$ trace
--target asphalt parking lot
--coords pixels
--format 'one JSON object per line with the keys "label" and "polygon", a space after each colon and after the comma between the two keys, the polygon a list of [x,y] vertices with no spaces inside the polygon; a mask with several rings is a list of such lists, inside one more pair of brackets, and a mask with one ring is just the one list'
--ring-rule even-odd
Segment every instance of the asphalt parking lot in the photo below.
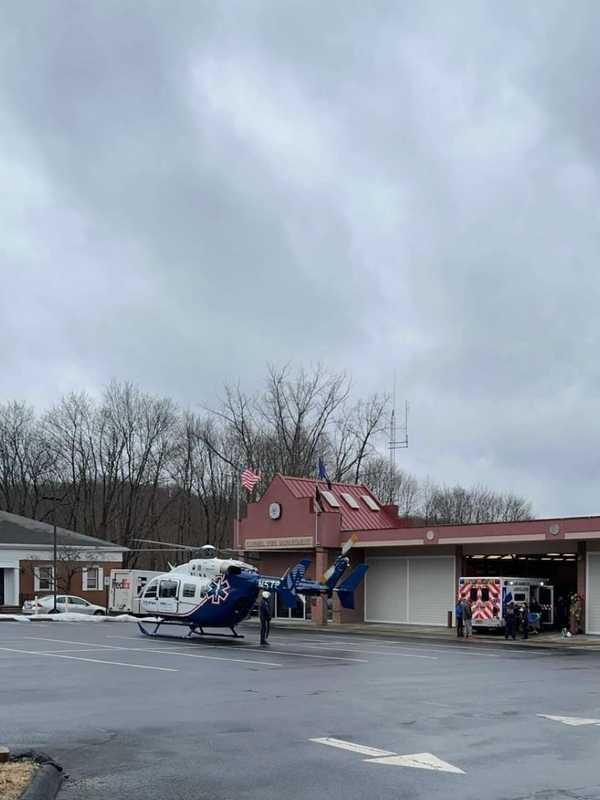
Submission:
{"label": "asphalt parking lot", "polygon": [[249,626],[244,642],[220,640],[167,641],[143,639],[133,623],[51,623],[0,625],[0,741],[13,749],[32,748],[48,752],[63,764],[70,777],[61,792],[61,800],[199,798],[273,800],[327,796],[334,798],[482,798],[600,798],[598,755],[600,748],[600,653],[523,649],[509,643],[445,642],[273,630],[269,649],[256,646],[256,629]]}

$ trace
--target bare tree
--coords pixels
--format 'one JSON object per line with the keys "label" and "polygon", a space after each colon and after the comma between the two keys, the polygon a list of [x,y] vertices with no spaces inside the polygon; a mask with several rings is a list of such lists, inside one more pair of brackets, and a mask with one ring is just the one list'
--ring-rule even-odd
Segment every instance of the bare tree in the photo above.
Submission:
{"label": "bare tree", "polygon": [[523,498],[509,493],[500,494],[480,486],[469,488],[457,486],[451,488],[438,486],[428,481],[422,489],[420,513],[428,524],[465,524],[504,521],[514,521],[530,519],[532,515],[531,504]]}
{"label": "bare tree", "polygon": [[[131,547],[127,563],[165,566],[164,555],[138,552],[136,538],[153,538],[193,546],[210,542],[220,547],[231,544],[241,466],[247,466],[262,473],[264,487],[277,472],[304,477],[315,477],[319,456],[324,459],[334,480],[365,482],[384,503],[398,503],[400,515],[422,517],[430,523],[506,521],[531,517],[531,506],[522,497],[494,492],[484,487],[441,487],[428,480],[420,483],[407,472],[391,466],[378,450],[389,405],[388,397],[375,395],[365,399],[352,398],[349,378],[321,367],[294,370],[291,366],[269,366],[262,389],[249,394],[238,384],[227,385],[218,407],[199,416],[178,410],[169,398],[154,397],[129,383],[110,383],[98,401],[81,392],[66,395],[39,419],[28,405],[16,402],[0,405],[0,509],[47,521],[56,513],[58,525]],[[261,485],[249,497],[241,496],[242,514],[247,499],[257,498]],[[56,510],[45,497],[64,498]]]}
{"label": "bare tree", "polygon": [[371,458],[364,464],[363,469],[359,477],[362,482],[367,484],[371,490],[384,504],[398,504],[399,514],[403,516],[411,516],[417,514],[420,510],[419,506],[420,494],[418,481],[410,474],[400,469],[395,465],[391,467],[389,459],[382,456],[376,456]]}
{"label": "bare tree", "polygon": [[376,453],[375,439],[385,428],[385,413],[389,406],[389,397],[375,394],[365,401],[360,400],[347,410],[343,409],[341,413],[334,422],[334,428],[331,440],[331,447],[333,454],[335,479],[339,481],[348,480],[355,482],[359,482],[365,461]]}
{"label": "bare tree", "polygon": [[14,401],[0,406],[0,506],[7,511],[23,515],[37,516],[43,485],[49,476],[51,457],[39,430],[33,409],[25,404]]}

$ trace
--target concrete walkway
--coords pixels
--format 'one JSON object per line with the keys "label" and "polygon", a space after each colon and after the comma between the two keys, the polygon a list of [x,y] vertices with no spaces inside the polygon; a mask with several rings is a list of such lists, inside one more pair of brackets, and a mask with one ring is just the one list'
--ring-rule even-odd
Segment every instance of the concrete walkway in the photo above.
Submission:
{"label": "concrete walkway", "polygon": [[[347,634],[405,639],[409,638],[439,641],[457,640],[456,629],[444,627],[370,623],[354,624],[339,624],[317,625],[310,622],[287,621],[274,619],[272,623],[273,629],[282,628],[310,633],[326,634],[334,636]],[[558,631],[549,631],[538,634],[530,634],[529,640],[524,640],[519,635],[516,641],[506,640],[502,634],[490,634],[476,633],[472,640],[482,643],[511,646],[517,645],[525,647],[563,649],[587,649],[600,650],[600,637],[583,634],[563,639]],[[253,620],[249,620],[250,624],[258,624]]]}

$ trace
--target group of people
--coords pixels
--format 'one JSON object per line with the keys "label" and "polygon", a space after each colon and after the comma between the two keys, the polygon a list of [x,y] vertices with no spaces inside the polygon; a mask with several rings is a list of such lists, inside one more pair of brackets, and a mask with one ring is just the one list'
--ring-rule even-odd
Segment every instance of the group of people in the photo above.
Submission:
{"label": "group of people", "polygon": [[461,638],[470,638],[472,635],[472,619],[473,615],[471,603],[468,599],[459,599],[455,611],[457,626],[457,636]]}
{"label": "group of people", "polygon": [[[528,639],[529,633],[529,607],[527,603],[517,605],[514,603],[509,603],[506,608],[504,620],[505,622],[505,639],[511,638],[515,641],[517,632],[520,628],[524,639]],[[455,609],[457,636],[461,638],[468,638],[472,637],[472,625],[473,611],[471,603],[469,599],[459,599]]]}

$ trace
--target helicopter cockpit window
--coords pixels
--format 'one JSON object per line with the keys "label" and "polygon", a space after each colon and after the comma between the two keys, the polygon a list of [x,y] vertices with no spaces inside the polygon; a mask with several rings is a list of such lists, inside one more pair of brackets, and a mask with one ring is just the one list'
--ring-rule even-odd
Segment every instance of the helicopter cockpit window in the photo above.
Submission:
{"label": "helicopter cockpit window", "polygon": [[178,582],[170,580],[165,580],[160,582],[160,586],[159,595],[160,598],[176,598],[177,594]]}
{"label": "helicopter cockpit window", "polygon": [[195,598],[195,592],[196,588],[194,584],[183,584],[183,598]]}
{"label": "helicopter cockpit window", "polygon": [[144,595],[145,598],[156,598],[157,596],[158,582],[151,582],[146,588]]}

